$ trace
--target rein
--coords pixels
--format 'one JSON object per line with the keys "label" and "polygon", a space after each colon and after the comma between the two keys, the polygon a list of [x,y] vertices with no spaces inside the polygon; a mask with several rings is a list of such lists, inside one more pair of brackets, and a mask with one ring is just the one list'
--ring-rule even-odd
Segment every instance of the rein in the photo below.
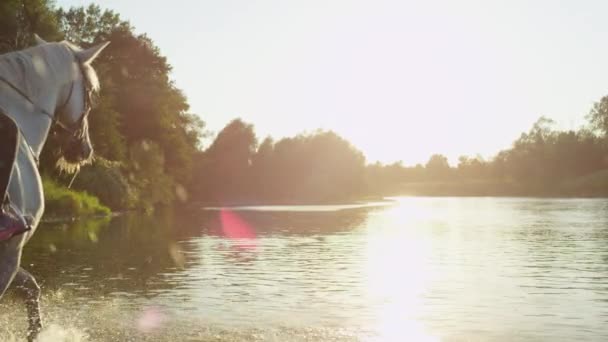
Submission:
{"label": "rein", "polygon": [[[74,134],[76,130],[70,128],[64,124],[52,114],[47,111],[43,108],[39,107],[40,111],[51,119],[52,123],[53,124],[58,126],[70,134]],[[2,76],[0,76],[0,81],[6,84],[22,97],[35,107],[38,107],[34,101],[25,93],[20,89],[8,80]],[[68,96],[63,104],[59,108],[62,110],[68,103],[72,95],[73,90],[74,86],[74,82],[72,82]]]}

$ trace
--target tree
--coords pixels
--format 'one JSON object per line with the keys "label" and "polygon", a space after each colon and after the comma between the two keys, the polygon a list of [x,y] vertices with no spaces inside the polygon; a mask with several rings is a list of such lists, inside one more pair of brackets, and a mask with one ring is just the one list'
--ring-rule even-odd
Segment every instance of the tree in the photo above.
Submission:
{"label": "tree", "polygon": [[425,166],[425,168],[429,177],[434,180],[445,180],[449,176],[450,170],[450,166],[447,158],[440,154],[433,154]]}
{"label": "tree", "polygon": [[122,20],[118,14],[110,10],[103,10],[97,5],[92,4],[87,7],[73,7],[68,10],[61,8],[56,11],[56,15],[58,19],[60,28],[66,40],[81,46],[89,46],[101,40],[108,40],[113,31],[119,30],[127,32],[134,30],[129,22]]}
{"label": "tree", "polygon": [[[134,35],[132,26],[113,11],[103,10],[97,5],[85,7],[71,8],[67,10],[60,9],[55,12],[62,32],[68,40],[84,47],[103,41],[110,40],[111,44],[98,59],[95,66],[101,82],[101,97],[90,116],[91,138],[97,154],[106,159],[120,161],[126,170],[134,170],[133,159],[134,155],[141,155],[139,150],[143,141],[151,147],[150,152],[158,156],[162,163],[152,163],[156,167],[162,166],[162,174],[168,177],[166,183],[185,188],[189,188],[193,172],[193,159],[199,152],[200,139],[203,135],[204,123],[198,116],[188,112],[189,106],[186,98],[170,79],[171,66],[150,38],[145,35]],[[149,186],[144,182],[136,182],[130,178],[143,194]],[[150,198],[165,203],[168,198],[151,194]],[[144,169],[139,176],[143,179],[147,178]],[[150,168],[151,174],[157,172]]]}
{"label": "tree", "polygon": [[488,167],[488,163],[484,161],[482,157],[479,156],[472,158],[465,156],[460,156],[459,159],[459,163],[457,169],[459,176],[464,179],[483,179],[488,177],[487,172]]}
{"label": "tree", "polygon": [[149,141],[142,141],[138,144],[133,144],[130,149],[130,159],[132,160],[128,172],[130,180],[137,186],[140,202],[145,207],[149,208],[155,205],[170,205],[175,197],[176,189],[173,179],[165,173],[165,160],[162,149],[155,142]]}
{"label": "tree", "polygon": [[55,14],[52,1],[46,0],[4,0],[0,2],[0,53],[3,53],[26,48],[32,45],[33,41],[33,35],[37,34],[48,39],[55,40],[60,38],[59,28]]}
{"label": "tree", "polygon": [[608,96],[605,96],[600,99],[600,101],[595,103],[587,117],[589,121],[591,128],[594,132],[601,133],[604,137],[608,136]]}
{"label": "tree", "polygon": [[331,201],[349,198],[362,193],[365,187],[365,159],[362,153],[355,148],[347,141],[332,131],[318,131],[312,134],[282,139],[274,144],[270,155],[270,148],[258,150],[258,154],[265,153],[265,158],[267,164],[262,183],[265,188],[269,189],[268,196],[276,201]]}
{"label": "tree", "polygon": [[252,157],[251,166],[251,186],[252,190],[255,194],[254,201],[271,197],[272,191],[272,183],[269,178],[269,175],[273,174],[274,152],[274,140],[270,137],[266,137],[258,148],[256,152]]}
{"label": "tree", "polygon": [[[57,10],[51,0],[5,0],[0,3],[0,53],[31,46],[34,32],[49,41],[57,41],[63,38],[84,48],[108,39],[112,43],[96,61],[95,66],[102,86],[101,95],[90,116],[90,136],[100,160],[118,161],[118,167],[93,166],[89,173],[108,180],[127,179],[134,185],[142,186],[139,192],[145,192],[146,185],[126,177],[121,178],[120,171],[133,170],[133,158],[142,141],[150,143],[152,153],[158,155],[162,163],[151,163],[156,167],[162,164],[162,173],[168,177],[168,183],[174,183],[186,189],[190,184],[194,157],[199,154],[200,140],[204,133],[204,122],[197,116],[189,112],[189,106],[186,98],[170,79],[171,66],[151,39],[145,35],[135,35],[132,26],[113,11],[103,10],[97,5]],[[54,169],[57,152],[51,139],[41,157],[41,170],[52,177],[62,178]],[[106,197],[101,186],[90,186],[91,182],[80,182],[79,187]],[[161,196],[151,196],[161,201]],[[125,188],[123,183],[113,182]],[[147,178],[142,174],[140,178]]]}
{"label": "tree", "polygon": [[212,144],[205,152],[198,156],[195,168],[196,188],[195,196],[200,199],[218,201],[230,201],[241,200],[248,196],[251,188],[251,181],[250,168],[257,145],[257,139],[252,125],[244,122],[240,119],[235,119],[222,129]]}

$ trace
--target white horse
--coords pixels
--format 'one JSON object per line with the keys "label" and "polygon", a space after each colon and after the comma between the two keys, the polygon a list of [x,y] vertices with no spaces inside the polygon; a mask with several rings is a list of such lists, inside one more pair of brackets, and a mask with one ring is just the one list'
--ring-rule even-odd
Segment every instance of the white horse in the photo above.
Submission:
{"label": "white horse", "polygon": [[0,242],[0,298],[12,282],[21,297],[25,300],[28,316],[28,340],[33,341],[42,328],[39,305],[40,289],[33,276],[19,266],[23,247],[35,232],[44,211],[44,198],[41,179],[38,170],[37,161],[53,124],[58,124],[67,132],[67,136],[62,142],[63,159],[67,164],[78,165],[90,159],[93,151],[89,137],[87,116],[90,109],[91,95],[99,90],[99,83],[96,75],[90,64],[107,45],[107,42],[85,50],[79,48],[67,42],[48,43],[36,36],[37,46],[20,51],[0,55],[0,112],[5,113],[14,120],[21,132],[21,138],[8,189],[11,204],[23,213],[31,227],[26,233],[14,236],[8,240]]}

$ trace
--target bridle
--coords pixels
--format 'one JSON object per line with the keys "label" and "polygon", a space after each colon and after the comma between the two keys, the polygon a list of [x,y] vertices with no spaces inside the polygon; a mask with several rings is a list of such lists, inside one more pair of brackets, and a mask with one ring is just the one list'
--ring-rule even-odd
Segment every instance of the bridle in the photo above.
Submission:
{"label": "bridle", "polygon": [[[93,92],[86,79],[82,64],[78,63],[80,73],[83,79],[84,95],[84,108],[82,113],[78,120],[70,124],[65,124],[55,115],[40,107],[24,92],[7,79],[0,75],[0,81],[6,84],[22,97],[35,107],[39,107],[41,113],[50,118],[51,122],[51,126],[55,126],[59,127],[70,135],[72,139],[78,139],[84,134],[83,129],[83,121],[87,118],[91,108],[91,99]],[[75,84],[75,80],[71,82],[69,93],[63,104],[54,111],[57,113],[63,113],[69,102],[72,96]]]}
{"label": "bridle", "polygon": [[[81,138],[84,132],[83,122],[88,116],[92,107],[92,99],[93,91],[89,84],[89,82],[86,77],[86,73],[84,72],[82,63],[78,63],[80,73],[83,80],[83,90],[84,98],[83,111],[80,116],[75,122],[68,124],[63,123],[57,115],[53,115],[44,110],[41,112],[52,120],[52,125],[60,128],[65,132],[69,134],[71,140]],[[62,114],[70,101],[72,96],[75,84],[72,80],[68,94],[64,103],[55,110],[55,113]]]}

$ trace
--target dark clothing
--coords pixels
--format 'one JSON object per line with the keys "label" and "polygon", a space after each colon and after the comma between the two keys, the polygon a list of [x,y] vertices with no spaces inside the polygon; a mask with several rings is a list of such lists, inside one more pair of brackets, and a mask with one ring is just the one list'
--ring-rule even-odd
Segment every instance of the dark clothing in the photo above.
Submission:
{"label": "dark clothing", "polygon": [[8,196],[8,188],[14,163],[16,158],[20,136],[19,130],[15,122],[9,117],[0,112],[0,241],[4,241],[16,235],[22,234],[29,229],[29,225],[25,221],[22,215],[10,204]]}
{"label": "dark clothing", "polygon": [[0,112],[0,198],[1,204],[5,204],[7,197],[7,190],[17,153],[19,137],[19,130],[15,122],[9,117]]}

